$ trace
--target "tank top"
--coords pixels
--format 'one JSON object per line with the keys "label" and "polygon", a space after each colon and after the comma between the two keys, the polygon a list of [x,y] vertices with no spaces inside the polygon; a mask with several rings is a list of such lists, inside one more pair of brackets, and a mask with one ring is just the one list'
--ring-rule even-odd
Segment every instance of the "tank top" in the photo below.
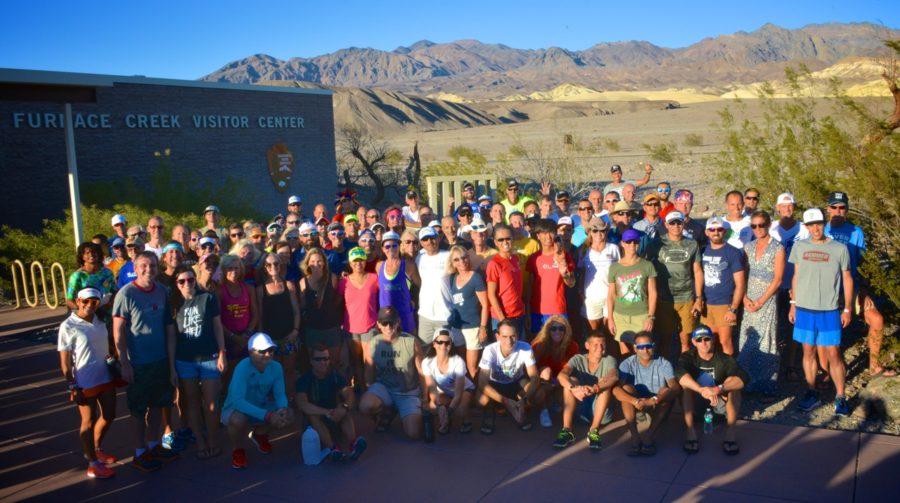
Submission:
{"label": "tank top", "polygon": [[250,321],[250,300],[248,287],[242,282],[240,283],[241,293],[236,297],[231,296],[226,285],[222,285],[222,298],[220,299],[221,311],[220,315],[223,326],[232,333],[242,333],[248,329]]}
{"label": "tank top", "polygon": [[378,277],[374,274],[367,274],[362,287],[358,288],[354,286],[349,277],[340,280],[338,293],[344,297],[344,308],[343,329],[351,333],[358,334],[367,332],[374,327],[377,320],[378,302]]}
{"label": "tank top", "polygon": [[369,350],[375,369],[375,381],[384,385],[390,392],[406,392],[416,389],[419,385],[419,379],[415,364],[415,345],[417,341],[412,335],[403,332],[392,343],[385,338],[383,334],[378,334],[369,344]]}
{"label": "tank top", "polygon": [[293,324],[294,320],[290,296],[290,292],[285,285],[282,292],[275,294],[269,294],[264,284],[263,287],[263,296],[261,304],[262,306],[261,331],[270,335],[273,340],[279,340],[285,338],[293,329]]}
{"label": "tank top", "polygon": [[[343,313],[339,306],[336,291],[330,280],[325,282],[325,286],[324,291],[318,292],[310,287],[307,277],[307,287],[302,294],[304,299],[303,306],[304,306],[303,319],[304,325],[310,328],[321,330],[340,327],[343,317]],[[322,295],[321,304],[318,300],[319,295]]]}
{"label": "tank top", "polygon": [[388,278],[385,271],[385,265],[383,264],[378,274],[379,304],[382,307],[391,306],[395,307],[401,318],[405,315],[412,313],[412,303],[410,291],[407,282],[405,260],[401,260],[399,269],[393,278]]}

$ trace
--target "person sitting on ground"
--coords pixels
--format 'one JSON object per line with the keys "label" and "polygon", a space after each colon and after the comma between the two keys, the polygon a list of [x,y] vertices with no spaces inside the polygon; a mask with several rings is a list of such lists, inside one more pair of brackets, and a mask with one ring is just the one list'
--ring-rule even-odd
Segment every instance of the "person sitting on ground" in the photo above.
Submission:
{"label": "person sitting on ground", "polygon": [[[310,359],[311,369],[296,380],[296,404],[308,422],[319,435],[321,447],[330,448],[333,461],[356,460],[365,450],[367,446],[366,440],[361,436],[357,436],[352,413],[356,399],[352,388],[346,378],[330,364],[330,353],[327,346],[320,344],[310,349]],[[337,439],[342,434],[348,446],[346,451],[340,449]]]}
{"label": "person sitting on ground", "polygon": [[471,380],[467,377],[466,363],[461,357],[452,353],[453,342],[450,329],[440,327],[434,333],[432,342],[422,363],[422,372],[428,397],[427,409],[438,417],[438,433],[445,434],[449,432],[451,421],[455,414],[461,420],[460,433],[469,433],[472,429],[469,413],[475,387]]}
{"label": "person sitting on ground", "polygon": [[61,370],[69,386],[70,400],[77,405],[81,419],[79,435],[83,454],[88,461],[87,476],[93,478],[108,478],[114,476],[114,472],[107,465],[118,461],[114,456],[103,451],[101,445],[106,434],[115,420],[116,410],[116,397],[115,386],[106,359],[111,354],[106,326],[95,315],[102,297],[101,291],[87,286],[76,293],[76,309],[59,327],[57,349],[60,355]]}
{"label": "person sitting on ground", "polygon": [[[708,407],[718,414],[726,414],[727,427],[723,444],[723,451],[729,455],[739,454],[739,448],[736,440],[735,427],[741,403],[741,391],[749,380],[748,374],[739,366],[734,358],[716,349],[712,330],[704,325],[700,325],[692,333],[693,349],[680,355],[676,370],[676,375],[683,390],[682,397],[685,424],[687,429],[684,450],[689,453],[696,453],[699,449],[699,443],[694,426],[694,418],[698,410],[704,410]],[[698,394],[702,399],[696,400]]]}
{"label": "person sitting on ground", "polygon": [[485,347],[479,367],[477,402],[484,409],[481,430],[482,434],[489,435],[494,432],[495,409],[491,402],[504,405],[518,424],[521,431],[530,431],[533,425],[527,420],[525,407],[528,401],[537,392],[539,377],[534,354],[529,344],[518,340],[517,322],[513,319],[504,319],[499,322],[496,335],[497,341]]}
{"label": "person sitting on ground", "polygon": [[541,425],[546,428],[552,427],[552,422],[549,410],[550,404],[559,404],[562,398],[560,384],[557,377],[570,358],[578,354],[579,346],[573,336],[572,328],[567,319],[560,315],[552,315],[546,321],[531,344],[537,364],[540,379],[540,383],[535,395],[534,403],[542,408],[539,416]]}
{"label": "person sitting on ground", "polygon": [[563,448],[574,442],[575,438],[572,428],[573,419],[577,409],[580,416],[590,423],[587,440],[590,449],[596,450],[602,447],[599,427],[612,421],[612,415],[610,407],[612,390],[618,381],[618,375],[615,358],[606,353],[606,340],[601,330],[597,329],[588,333],[585,344],[588,353],[572,355],[557,377],[564,396],[563,426],[552,445],[557,448]]}
{"label": "person sitting on ground", "polygon": [[[619,364],[619,381],[612,393],[621,403],[623,414],[631,436],[631,446],[628,456],[653,456],[656,452],[654,437],[657,431],[667,419],[673,404],[677,398],[679,389],[672,365],[669,361],[655,354],[655,345],[650,331],[642,331],[636,334],[634,346],[635,354],[630,356]],[[637,425],[637,417],[639,413],[650,416],[650,427],[640,434]]]}
{"label": "person sitting on ground", "polygon": [[247,467],[247,457],[242,442],[250,428],[249,439],[263,455],[272,453],[272,446],[268,439],[268,432],[272,429],[281,429],[291,424],[294,419],[294,412],[289,408],[285,390],[284,375],[280,364],[273,360],[277,347],[266,333],[257,332],[248,339],[249,356],[241,360],[235,367],[221,414],[221,421],[227,428],[232,445],[232,468],[243,469]]}

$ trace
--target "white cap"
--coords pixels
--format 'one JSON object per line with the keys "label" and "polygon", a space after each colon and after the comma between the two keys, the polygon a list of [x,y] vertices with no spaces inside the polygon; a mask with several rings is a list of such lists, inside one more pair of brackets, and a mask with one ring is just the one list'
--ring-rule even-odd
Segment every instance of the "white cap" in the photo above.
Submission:
{"label": "white cap", "polygon": [[112,217],[111,221],[111,225],[114,226],[118,224],[127,224],[127,220],[124,215],[118,214],[117,214]]}
{"label": "white cap", "polygon": [[207,244],[210,244],[215,245],[216,243],[215,239],[211,237],[202,237],[199,242],[199,246],[201,247]]}
{"label": "white cap", "polygon": [[77,294],[77,299],[91,299],[89,298],[101,299],[103,294],[97,289],[92,287],[88,287],[80,290]]}
{"label": "white cap", "polygon": [[248,349],[251,350],[261,351],[266,350],[270,348],[276,347],[269,335],[265,333],[261,332],[257,332],[250,337],[248,341]]}
{"label": "white cap", "polygon": [[302,233],[317,232],[317,229],[315,225],[309,222],[304,222],[299,228],[299,232]]}
{"label": "white cap", "polygon": [[712,216],[707,220],[705,228],[708,230],[713,229],[724,228],[725,226],[724,221],[720,217],[716,216]]}
{"label": "white cap", "polygon": [[824,216],[822,212],[819,208],[810,208],[803,213],[803,223],[806,224],[824,222],[825,220]]}
{"label": "white cap", "polygon": [[[419,241],[427,238],[432,238],[437,237],[436,231],[431,226],[427,226],[420,229],[418,235]],[[383,242],[385,239],[383,236]]]}
{"label": "white cap", "polygon": [[444,327],[440,327],[435,330],[433,335],[433,339],[436,339],[438,336],[443,335],[450,336],[452,341],[452,333],[450,328]]}
{"label": "white cap", "polygon": [[289,197],[288,201],[288,205],[297,204],[302,204],[301,197],[297,195],[293,195]]}
{"label": "white cap", "polygon": [[563,216],[558,219],[557,223],[557,227],[560,226],[564,225],[573,226],[573,222],[570,216]]}
{"label": "white cap", "polygon": [[783,193],[778,196],[777,200],[776,205],[785,204],[795,204],[795,200],[792,193]]}
{"label": "white cap", "polygon": [[480,217],[481,216],[476,216],[469,225],[465,227],[464,232],[484,232],[488,229],[485,223]]}
{"label": "white cap", "polygon": [[392,241],[391,240],[399,242],[401,238],[399,234],[393,231],[389,231],[389,232],[384,233],[382,237],[382,242]]}
{"label": "white cap", "polygon": [[671,211],[666,215],[665,219],[666,223],[667,223],[673,220],[684,220],[684,214],[678,211]]}

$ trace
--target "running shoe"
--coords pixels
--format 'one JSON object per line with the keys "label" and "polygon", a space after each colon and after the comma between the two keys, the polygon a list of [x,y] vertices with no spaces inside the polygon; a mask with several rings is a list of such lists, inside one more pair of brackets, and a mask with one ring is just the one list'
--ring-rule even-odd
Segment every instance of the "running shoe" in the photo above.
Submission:
{"label": "running shoe", "polygon": [[566,447],[570,445],[575,441],[575,437],[571,430],[567,428],[562,428],[558,434],[553,444],[553,447],[561,449]]}
{"label": "running shoe", "polygon": [[339,448],[335,447],[332,451],[330,455],[332,462],[341,462],[345,460],[348,456]]}
{"label": "running shoe", "polygon": [[847,401],[845,397],[841,396],[837,396],[835,400],[835,413],[836,415],[845,417],[850,415],[850,409]]}
{"label": "running shoe", "polygon": [[145,451],[142,455],[133,457],[132,466],[136,469],[145,473],[148,473],[158,471],[162,466],[162,462],[154,457],[149,451]]}
{"label": "running shoe", "polygon": [[91,463],[87,470],[87,476],[91,478],[105,479],[113,477],[115,474],[112,469],[109,468],[103,463],[99,461],[95,463]]}
{"label": "running shoe", "polygon": [[272,451],[272,446],[269,441],[267,435],[257,434],[251,430],[248,436],[252,443],[256,446],[260,453],[265,454],[270,454]]}
{"label": "running shoe", "polygon": [[232,467],[235,469],[247,469],[247,460],[245,451],[243,448],[233,449],[232,458]]}
{"label": "running shoe", "polygon": [[798,403],[798,408],[804,411],[810,411],[821,404],[817,392],[813,390],[807,390],[805,394],[803,399]]}
{"label": "running shoe", "polygon": [[367,443],[365,439],[360,435],[353,443],[351,447],[351,451],[349,455],[349,460],[354,461],[365,451],[367,447]]}
{"label": "running shoe", "polygon": [[95,449],[95,453],[97,460],[105,464],[114,464],[119,460],[115,456],[104,451],[98,448],[99,449]]}
{"label": "running shoe", "polygon": [[167,434],[164,434],[162,438],[162,445],[165,449],[177,452],[184,450],[186,446],[185,441],[178,437],[174,431]]}
{"label": "running shoe", "polygon": [[590,449],[595,450],[601,449],[602,445],[601,438],[598,429],[590,429],[587,436],[587,441]]}
{"label": "running shoe", "polygon": [[545,408],[540,411],[540,423],[542,427],[548,428],[552,427],[552,420],[548,409]]}

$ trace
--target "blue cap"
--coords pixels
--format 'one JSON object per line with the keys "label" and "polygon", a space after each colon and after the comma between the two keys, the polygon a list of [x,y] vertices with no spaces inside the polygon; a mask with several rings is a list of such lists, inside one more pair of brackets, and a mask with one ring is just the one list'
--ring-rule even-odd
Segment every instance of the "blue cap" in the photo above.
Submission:
{"label": "blue cap", "polygon": [[163,255],[169,251],[174,249],[179,251],[183,253],[184,252],[183,248],[181,244],[176,242],[170,242],[163,247],[162,252]]}
{"label": "blue cap", "polygon": [[696,328],[695,328],[691,335],[692,339],[700,337],[712,337],[713,334],[709,327],[704,325],[700,325]]}
{"label": "blue cap", "polygon": [[632,229],[628,229],[623,232],[621,239],[623,241],[640,241],[641,235],[637,230]]}

